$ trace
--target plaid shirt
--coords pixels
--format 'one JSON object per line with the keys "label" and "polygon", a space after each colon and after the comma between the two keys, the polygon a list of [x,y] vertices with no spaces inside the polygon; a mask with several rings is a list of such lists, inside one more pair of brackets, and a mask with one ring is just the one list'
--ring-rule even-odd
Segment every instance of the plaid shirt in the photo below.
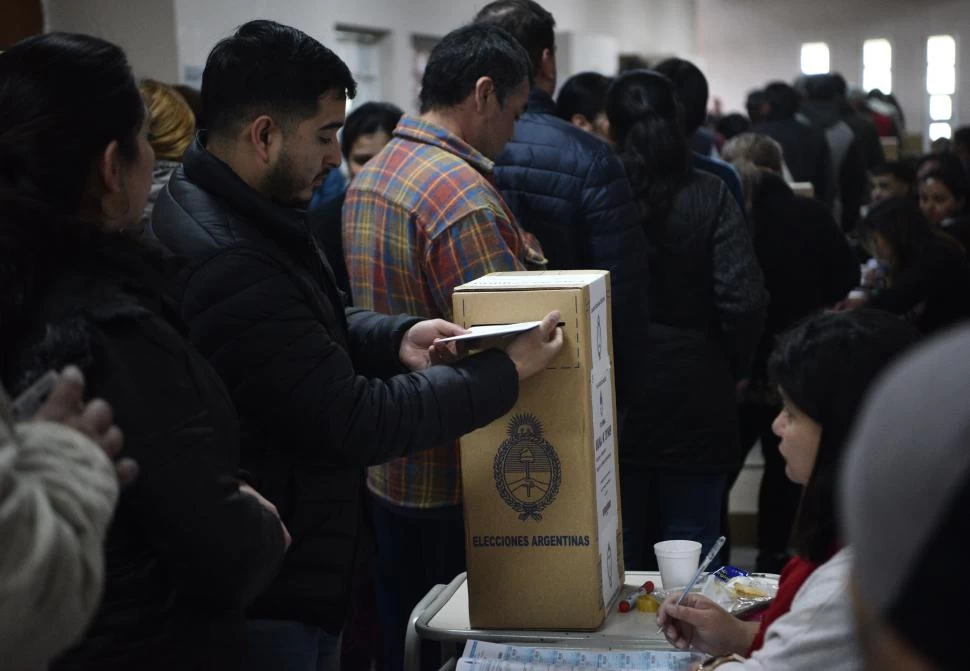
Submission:
{"label": "plaid shirt", "polygon": [[[535,238],[520,228],[490,179],[493,163],[462,140],[443,129],[406,115],[395,130],[393,139],[357,176],[348,190],[343,212],[344,251],[355,305],[388,314],[404,313],[451,319],[453,288],[491,272],[543,267],[547,263]],[[398,506],[425,508],[455,505],[462,503],[457,443],[441,446],[368,469],[368,486],[373,493]]]}

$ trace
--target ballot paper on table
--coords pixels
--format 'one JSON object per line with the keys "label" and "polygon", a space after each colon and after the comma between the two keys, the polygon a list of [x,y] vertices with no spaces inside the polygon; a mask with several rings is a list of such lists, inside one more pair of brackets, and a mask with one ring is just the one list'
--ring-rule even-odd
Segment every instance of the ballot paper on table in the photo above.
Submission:
{"label": "ballot paper on table", "polygon": [[532,321],[509,324],[474,326],[470,327],[467,334],[439,339],[435,342],[440,343],[457,342],[487,338],[507,336],[519,334],[537,328],[541,325],[542,321]]}
{"label": "ballot paper on table", "polygon": [[611,649],[607,650],[587,649],[570,649],[554,647],[534,647],[511,645],[470,640],[466,644],[462,657],[457,663],[456,671],[666,671],[688,671],[693,662],[701,661],[702,657],[691,652]]}

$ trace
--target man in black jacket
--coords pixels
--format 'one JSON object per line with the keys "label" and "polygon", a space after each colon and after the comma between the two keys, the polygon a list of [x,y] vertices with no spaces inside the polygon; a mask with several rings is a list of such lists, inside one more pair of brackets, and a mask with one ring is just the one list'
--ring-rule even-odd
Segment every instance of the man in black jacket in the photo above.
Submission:
{"label": "man in black jacket", "polygon": [[250,609],[246,669],[335,669],[339,635],[345,617],[362,510],[363,467],[454,439],[505,414],[517,399],[518,380],[541,370],[563,343],[554,312],[531,337],[515,340],[504,352],[491,350],[466,359],[454,366],[432,365],[441,353],[433,345],[435,338],[463,332],[457,325],[345,308],[328,265],[309,235],[302,208],[325,177],[341,161],[336,133],[343,123],[347,96],[355,95],[355,83],[346,65],[336,55],[300,31],[268,21],[252,21],[218,44],[207,59],[202,91],[209,131],[199,136],[158,201],[152,218],[155,235],[174,252],[190,261],[178,285],[179,308],[195,345],[221,374],[239,410],[242,432],[242,465],[253,475],[255,486],[277,505],[294,541],[275,582]]}
{"label": "man in black jacket", "polygon": [[798,94],[792,86],[782,82],[772,82],[764,88],[765,108],[764,117],[753,125],[752,132],[767,136],[778,142],[783,150],[785,164],[796,182],[809,182],[813,185],[816,198],[831,208],[835,198],[835,177],[832,169],[829,146],[823,131],[796,118],[799,106]]}
{"label": "man in black jacket", "polygon": [[497,0],[483,7],[474,21],[496,25],[513,35],[529,54],[534,70],[534,80],[526,111],[516,123],[513,137],[495,163],[495,181],[520,225],[538,238],[551,269],[602,269],[611,272],[611,280],[618,401],[622,415],[628,386],[638,382],[636,370],[646,325],[647,245],[633,193],[621,163],[607,143],[557,117],[552,95],[557,84],[553,15],[531,0]]}

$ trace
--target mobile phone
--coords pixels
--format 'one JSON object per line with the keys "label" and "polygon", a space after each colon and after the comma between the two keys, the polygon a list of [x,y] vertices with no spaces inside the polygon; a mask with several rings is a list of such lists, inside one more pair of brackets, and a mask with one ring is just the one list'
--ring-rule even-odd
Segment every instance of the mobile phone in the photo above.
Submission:
{"label": "mobile phone", "polygon": [[16,421],[28,421],[34,416],[50,395],[58,379],[58,374],[52,370],[46,373],[37,380],[12,402],[12,411]]}

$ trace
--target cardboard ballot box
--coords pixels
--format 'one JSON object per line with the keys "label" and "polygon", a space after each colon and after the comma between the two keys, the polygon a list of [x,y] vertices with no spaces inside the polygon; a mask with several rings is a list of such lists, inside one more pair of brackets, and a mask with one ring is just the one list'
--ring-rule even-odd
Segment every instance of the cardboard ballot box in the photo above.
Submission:
{"label": "cardboard ballot box", "polygon": [[561,311],[565,340],[563,349],[546,370],[523,383],[517,404],[508,415],[461,439],[461,452],[470,618],[472,628],[590,630],[601,626],[624,582],[617,458],[609,272],[602,271],[494,273],[454,289],[454,321],[466,327],[538,320],[554,309]]}

